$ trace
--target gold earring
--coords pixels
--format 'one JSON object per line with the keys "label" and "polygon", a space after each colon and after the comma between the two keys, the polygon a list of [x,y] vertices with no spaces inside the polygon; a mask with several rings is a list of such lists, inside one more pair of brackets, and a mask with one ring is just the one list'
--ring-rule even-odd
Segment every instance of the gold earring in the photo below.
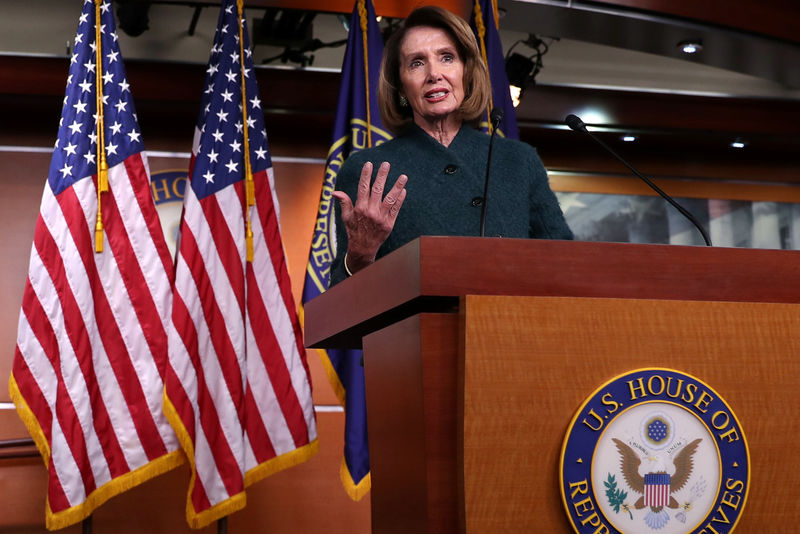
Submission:
{"label": "gold earring", "polygon": [[409,106],[409,103],[407,99],[404,95],[400,95],[399,99],[399,103],[401,107],[405,107],[404,108]]}

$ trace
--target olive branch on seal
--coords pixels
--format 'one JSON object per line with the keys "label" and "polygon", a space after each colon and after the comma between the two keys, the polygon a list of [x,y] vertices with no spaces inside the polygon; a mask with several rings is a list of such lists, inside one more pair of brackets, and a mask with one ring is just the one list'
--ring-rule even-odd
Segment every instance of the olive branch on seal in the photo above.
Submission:
{"label": "olive branch on seal", "polygon": [[608,480],[604,482],[606,489],[605,493],[611,507],[612,506],[615,512],[619,513],[621,507],[628,513],[631,519],[633,519],[633,517],[628,506],[624,504],[624,502],[627,496],[627,492],[617,489],[617,485],[615,480],[615,476],[609,473]]}

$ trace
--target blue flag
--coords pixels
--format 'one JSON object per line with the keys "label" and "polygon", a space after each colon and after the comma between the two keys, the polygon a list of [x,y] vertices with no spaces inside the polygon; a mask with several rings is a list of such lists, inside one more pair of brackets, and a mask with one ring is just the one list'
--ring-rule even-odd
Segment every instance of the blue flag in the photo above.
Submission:
{"label": "blue flag", "polygon": [[[302,302],[306,303],[325,291],[329,286],[330,268],[336,252],[336,244],[332,196],[338,172],[347,157],[353,152],[376,145],[390,139],[391,135],[382,125],[377,104],[377,89],[380,65],[383,52],[383,42],[371,0],[357,0],[350,21],[350,30],[343,65],[333,137],[327,160],[324,180],[305,279]],[[322,354],[322,360],[334,390],[345,409],[345,434],[344,457],[340,473],[345,489],[354,500],[358,500],[370,490],[370,477],[364,378],[361,350],[328,350]]]}
{"label": "blue flag", "polygon": [[[505,70],[505,60],[497,24],[495,0],[479,0],[474,3],[470,21],[470,25],[475,33],[482,56],[488,67],[492,89],[492,106],[501,108],[504,113],[502,122],[498,129],[500,134],[517,140],[519,136],[515,113],[510,94],[508,79]],[[481,123],[483,130],[488,130],[489,126],[488,111],[487,116]]]}

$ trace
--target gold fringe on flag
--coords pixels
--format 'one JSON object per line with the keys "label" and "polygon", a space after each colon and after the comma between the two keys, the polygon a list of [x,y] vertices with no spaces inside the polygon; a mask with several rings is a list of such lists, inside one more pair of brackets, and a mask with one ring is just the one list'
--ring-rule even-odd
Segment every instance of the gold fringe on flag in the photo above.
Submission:
{"label": "gold fringe on flag", "polygon": [[103,86],[101,32],[101,5],[103,0],[95,0],[95,35],[96,73],[97,143],[98,161],[97,184],[97,213],[95,231],[95,253],[103,253],[104,230],[102,220],[101,198],[103,193],[108,192],[108,165],[106,159],[104,137],[103,94]]}
{"label": "gold fringe on flag", "polygon": [[237,0],[238,25],[240,54],[241,86],[242,100],[242,114],[244,138],[245,189],[246,193],[246,258],[248,262],[252,262],[254,257],[253,242],[253,235],[251,219],[251,207],[255,205],[254,179],[253,177],[250,158],[249,137],[247,119],[247,105],[245,75],[245,60],[244,45],[243,22],[243,0]]}

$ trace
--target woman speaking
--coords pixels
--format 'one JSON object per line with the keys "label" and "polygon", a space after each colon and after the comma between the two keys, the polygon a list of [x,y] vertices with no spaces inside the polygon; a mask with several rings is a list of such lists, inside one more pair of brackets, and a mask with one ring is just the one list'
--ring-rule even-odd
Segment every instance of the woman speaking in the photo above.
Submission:
{"label": "woman speaking", "polygon": [[[441,8],[430,6],[414,10],[386,44],[380,75],[378,98],[383,123],[398,137],[381,145],[352,154],[338,172],[335,196],[339,205],[336,216],[337,255],[332,267],[330,283],[334,284],[420,235],[478,236],[490,137],[471,126],[484,115],[491,98],[490,80],[470,27],[464,20]],[[485,235],[519,238],[571,239],[572,235],[549,184],[546,172],[535,150],[525,143],[498,137],[492,149],[490,206]],[[394,183],[386,193],[387,183]]]}

